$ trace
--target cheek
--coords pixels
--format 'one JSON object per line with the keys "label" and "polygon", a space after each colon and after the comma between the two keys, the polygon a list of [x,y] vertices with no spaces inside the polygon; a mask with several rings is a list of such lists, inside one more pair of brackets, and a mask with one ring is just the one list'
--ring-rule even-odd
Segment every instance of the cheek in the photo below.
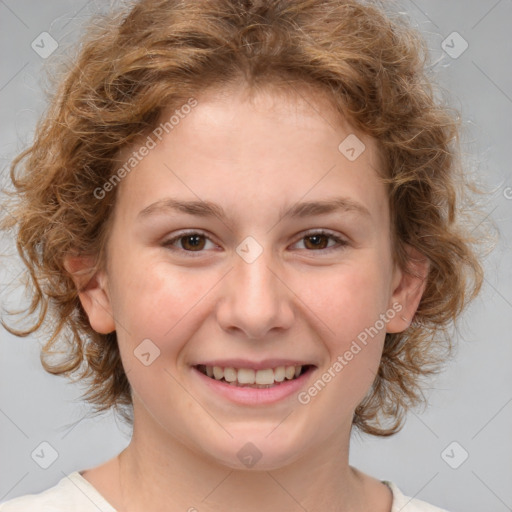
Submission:
{"label": "cheek", "polygon": [[[361,331],[374,325],[380,314],[385,312],[389,298],[387,294],[387,280],[383,278],[383,270],[378,263],[368,262],[357,266],[351,265],[344,266],[320,279],[315,278],[315,287],[311,281],[308,287],[307,302],[329,329],[326,331],[332,339],[337,340],[342,346],[349,340],[356,338]],[[310,278],[306,278],[307,283]]]}
{"label": "cheek", "polygon": [[[147,258],[145,265],[137,264],[137,257],[124,258],[116,275],[113,300],[120,352],[126,372],[135,371],[128,375],[135,390],[158,387],[158,379],[166,376],[163,371],[173,374],[180,367],[187,356],[187,347],[212,312],[215,301],[215,293],[225,271],[215,271],[204,269],[188,269],[171,264],[159,256],[154,258]],[[148,369],[143,366],[137,356],[148,351],[157,355]]]}
{"label": "cheek", "polygon": [[115,318],[121,328],[121,336],[130,338],[132,343],[138,344],[144,338],[152,339],[163,351],[174,337],[174,332],[181,331],[187,323],[183,320],[189,317],[200,300],[214,286],[214,280],[212,276],[204,275],[204,279],[193,276],[184,269],[176,268],[170,268],[168,264],[154,260],[144,265],[138,264],[133,260],[125,259],[122,268],[118,273],[114,289],[113,306]]}
{"label": "cheek", "polygon": [[381,315],[385,315],[388,303],[386,270],[376,261],[367,260],[363,265],[349,265],[317,283],[316,293],[311,292],[308,298],[308,304],[325,326],[322,330],[322,341],[329,354],[329,361],[325,361],[332,374],[336,375],[332,390],[339,390],[331,397],[337,404],[341,399],[348,409],[355,407],[364,396],[372,383],[380,361],[386,330]]}
{"label": "cheek", "polygon": [[380,362],[385,335],[385,325],[380,316],[386,313],[388,295],[386,293],[388,281],[384,270],[377,258],[364,260],[360,258],[357,264],[348,264],[320,280],[316,279],[318,286],[308,297],[308,305],[321,321],[317,321],[317,326],[324,325],[318,338],[328,355],[311,386],[299,398],[302,403],[307,403],[316,412],[310,414],[320,416],[328,410],[333,431],[335,427],[352,415],[355,409],[368,392],[373,382]]}
{"label": "cheek", "polygon": [[[134,391],[144,403],[157,410],[161,399],[166,396],[168,400],[186,400],[174,378],[178,361],[188,340],[192,337],[200,319],[196,316],[201,313],[200,301],[214,285],[213,277],[202,279],[194,278],[184,270],[178,268],[170,269],[168,264],[153,260],[150,265],[137,266],[133,260],[125,258],[121,271],[117,273],[113,301],[121,357],[127,376]],[[158,394],[153,393],[155,389],[161,390]]]}

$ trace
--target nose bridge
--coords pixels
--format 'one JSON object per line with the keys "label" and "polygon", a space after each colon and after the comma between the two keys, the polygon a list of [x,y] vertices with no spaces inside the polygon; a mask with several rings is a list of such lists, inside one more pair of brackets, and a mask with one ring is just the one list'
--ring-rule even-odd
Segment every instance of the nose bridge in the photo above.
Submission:
{"label": "nose bridge", "polygon": [[267,255],[262,255],[252,262],[248,262],[242,259],[236,264],[235,271],[235,285],[240,293],[241,298],[243,297],[247,304],[258,305],[263,306],[263,299],[274,301],[276,292],[275,285],[276,278],[271,270],[272,259],[270,256],[270,251],[267,251]]}
{"label": "nose bridge", "polygon": [[[247,336],[251,338],[263,337],[269,331],[277,328],[281,329],[288,328],[293,320],[293,314],[287,289],[275,275],[276,271],[271,268],[276,266],[273,261],[271,250],[267,249],[262,251],[256,259],[246,258],[243,252],[234,256],[234,267],[229,276],[229,280],[218,315],[219,322],[224,329],[238,329],[244,331]],[[243,249],[242,243],[239,249]]]}

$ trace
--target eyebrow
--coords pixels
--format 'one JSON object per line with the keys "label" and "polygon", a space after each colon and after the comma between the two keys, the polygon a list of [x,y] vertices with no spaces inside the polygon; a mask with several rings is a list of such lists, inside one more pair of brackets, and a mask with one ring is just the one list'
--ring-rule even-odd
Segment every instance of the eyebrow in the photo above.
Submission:
{"label": "eyebrow", "polygon": [[[220,205],[209,201],[184,201],[173,198],[165,198],[149,205],[139,212],[137,217],[140,219],[156,214],[166,213],[170,211],[175,211],[200,217],[217,217],[228,226],[231,224],[228,220],[226,213]],[[369,210],[361,204],[348,198],[338,197],[320,201],[313,201],[297,203],[286,209],[282,208],[280,212],[280,219],[285,217],[300,218],[323,215],[341,211],[355,213],[367,217],[371,217]]]}

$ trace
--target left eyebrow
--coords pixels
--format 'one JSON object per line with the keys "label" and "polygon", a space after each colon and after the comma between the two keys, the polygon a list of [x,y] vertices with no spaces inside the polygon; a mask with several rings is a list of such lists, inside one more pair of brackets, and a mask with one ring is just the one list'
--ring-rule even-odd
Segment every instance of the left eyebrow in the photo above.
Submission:
{"label": "left eyebrow", "polygon": [[[142,218],[159,213],[165,213],[168,211],[177,211],[183,213],[200,217],[217,217],[229,226],[231,224],[225,211],[220,205],[209,201],[184,201],[173,198],[165,198],[149,205],[139,212],[138,218]],[[320,201],[313,201],[297,203],[286,209],[281,209],[280,214],[280,220],[284,217],[297,217],[301,218],[328,214],[340,211],[352,212],[367,217],[372,218],[368,209],[360,203],[347,198],[340,197],[336,197],[331,199]]]}
{"label": "left eyebrow", "polygon": [[315,216],[333,213],[339,211],[343,211],[355,213],[368,217],[371,217],[369,210],[362,204],[347,198],[340,197],[336,197],[331,199],[322,201],[311,201],[298,203],[287,209],[280,212],[282,217],[288,216],[301,218],[311,216]]}

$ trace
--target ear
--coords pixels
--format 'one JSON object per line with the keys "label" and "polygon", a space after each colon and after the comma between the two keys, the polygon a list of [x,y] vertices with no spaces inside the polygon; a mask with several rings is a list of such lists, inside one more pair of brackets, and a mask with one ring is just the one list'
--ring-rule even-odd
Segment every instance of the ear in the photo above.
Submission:
{"label": "ear", "polygon": [[[408,261],[406,271],[396,266],[392,288],[393,290],[389,306],[399,312],[387,323],[387,333],[396,333],[401,332],[409,327],[415,314],[426,286],[430,264],[428,258],[412,247],[406,245],[406,250]],[[402,309],[397,309],[399,304]]]}
{"label": "ear", "polygon": [[89,319],[89,323],[94,330],[101,334],[107,334],[115,330],[115,326],[109,293],[108,293],[106,273],[102,270],[95,271],[94,268],[95,261],[93,257],[87,256],[66,256],[64,259],[64,266],[66,270],[71,276],[77,288],[80,301]]}

